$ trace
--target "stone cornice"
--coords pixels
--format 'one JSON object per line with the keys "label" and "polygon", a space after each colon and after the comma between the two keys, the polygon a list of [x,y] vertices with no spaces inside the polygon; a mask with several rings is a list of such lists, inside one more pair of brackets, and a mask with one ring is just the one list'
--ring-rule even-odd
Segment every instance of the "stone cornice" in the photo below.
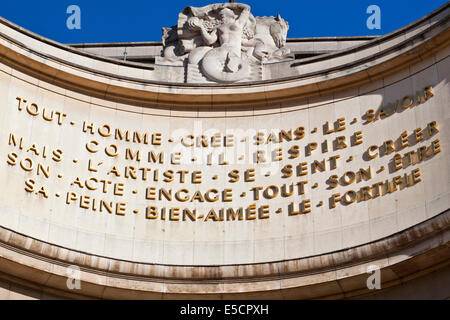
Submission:
{"label": "stone cornice", "polygon": [[[378,241],[328,254],[287,261],[246,265],[212,266],[179,266],[144,264],[106,258],[66,249],[28,237],[0,227],[0,272],[28,281],[43,290],[58,290],[58,294],[65,296],[77,295],[95,298],[117,298],[123,296],[131,299],[172,297],[183,298],[194,295],[219,299],[236,298],[251,298],[251,294],[264,291],[268,298],[273,299],[289,298],[290,291],[294,290],[296,298],[306,294],[309,298],[324,298],[333,295],[342,298],[367,293],[365,286],[367,268],[370,264],[380,266],[383,274],[383,284],[385,288],[411,279],[449,264],[448,257],[450,253],[450,210],[418,225]],[[65,286],[67,268],[73,264],[81,268],[82,291],[77,292],[68,290]],[[318,287],[325,291],[322,295],[306,292],[314,292]],[[114,296],[105,295],[105,292],[114,292]],[[350,283],[353,289],[347,290]]]}
{"label": "stone cornice", "polygon": [[[448,28],[450,5],[446,4],[439,9],[410,25],[385,36],[374,39],[362,45],[330,54],[298,61],[291,66],[297,75],[280,79],[223,86],[219,85],[192,85],[176,83],[165,83],[152,80],[151,76],[153,67],[143,64],[126,62],[93,55],[43,38],[12,24],[4,19],[0,20],[0,57],[2,62],[35,78],[75,91],[93,96],[136,105],[162,107],[193,107],[206,106],[210,107],[231,106],[239,107],[272,106],[277,103],[325,94],[374,80],[392,73],[418,61],[448,45],[450,32]],[[129,76],[129,73],[139,73],[139,69],[149,78]],[[76,62],[78,56],[86,64]],[[59,57],[61,52],[66,52],[65,58]],[[102,63],[96,68],[96,61]]]}

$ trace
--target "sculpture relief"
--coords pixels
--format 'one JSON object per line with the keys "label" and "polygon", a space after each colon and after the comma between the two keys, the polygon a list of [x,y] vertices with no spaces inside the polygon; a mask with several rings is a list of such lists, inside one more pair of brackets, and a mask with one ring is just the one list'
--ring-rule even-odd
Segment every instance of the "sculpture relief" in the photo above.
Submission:
{"label": "sculpture relief", "polygon": [[289,24],[279,16],[275,18],[271,17],[256,18],[251,14],[251,10],[248,5],[237,3],[224,3],[222,4],[213,4],[202,8],[188,7],[179,14],[178,25],[175,27],[163,29],[163,54],[160,60],[164,64],[181,65],[186,66],[186,82],[192,83],[201,82],[233,83],[248,80],[262,80],[262,72],[260,72],[262,64],[290,58],[289,51],[285,46]]}

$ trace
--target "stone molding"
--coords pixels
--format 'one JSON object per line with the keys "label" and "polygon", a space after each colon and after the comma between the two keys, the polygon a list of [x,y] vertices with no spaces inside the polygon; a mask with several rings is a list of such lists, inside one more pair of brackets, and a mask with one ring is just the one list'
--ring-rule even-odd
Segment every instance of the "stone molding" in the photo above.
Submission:
{"label": "stone molding", "polygon": [[[450,247],[450,211],[447,211],[425,222],[381,240],[328,254],[293,260],[260,264],[216,266],[177,266],[145,264],[116,260],[71,250],[33,239],[0,227],[0,272],[8,275],[11,282],[11,276],[33,284],[45,292],[70,297],[112,298],[146,299],[179,298],[248,299],[265,297],[269,299],[308,298],[346,298],[370,292],[366,287],[367,267],[374,264],[381,267],[382,287],[386,288],[404,282],[449,265]],[[81,268],[81,290],[76,292],[66,289],[67,267],[75,264]]]}
{"label": "stone molding", "polygon": [[[176,83],[167,83],[151,80],[153,70],[143,70],[144,65],[104,58],[43,39],[4,20],[0,20],[0,57],[2,62],[27,74],[55,85],[78,92],[119,102],[156,107],[197,107],[201,106],[216,107],[224,106],[243,107],[272,106],[278,103],[327,94],[372,81],[393,73],[409,64],[416,63],[447,46],[450,37],[449,20],[450,4],[447,4],[417,22],[390,34],[370,41],[362,45],[335,53],[302,60],[293,64],[294,69],[299,62],[298,76],[266,81],[232,84],[226,86],[213,84],[199,85]],[[98,67],[88,67],[74,61],[86,59],[86,65],[96,65],[95,61],[99,60]],[[130,73],[147,75],[149,78],[125,76]],[[60,53],[63,57],[65,52],[66,59],[58,58]]]}

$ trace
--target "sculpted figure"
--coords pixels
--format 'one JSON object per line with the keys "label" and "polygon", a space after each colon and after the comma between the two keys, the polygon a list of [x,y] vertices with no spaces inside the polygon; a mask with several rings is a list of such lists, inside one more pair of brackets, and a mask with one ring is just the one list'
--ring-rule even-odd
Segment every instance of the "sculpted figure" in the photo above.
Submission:
{"label": "sculpted figure", "polygon": [[[225,5],[219,11],[218,15],[219,19],[219,24],[210,33],[202,22],[198,17],[191,17],[187,22],[188,29],[192,31],[199,31],[205,46],[194,49],[190,54],[189,59],[189,63],[201,63],[202,70],[207,77],[218,82],[235,82],[246,78],[249,74],[249,65],[246,57],[242,55],[242,48],[244,29],[248,24],[250,17],[250,7],[246,5],[234,3]],[[241,10],[238,16],[231,8]]]}
{"label": "sculpted figure", "polygon": [[263,63],[289,58],[289,50],[285,47],[289,24],[279,16],[275,18],[271,17],[256,18],[251,14],[249,5],[234,3],[222,3],[209,5],[201,8],[187,7],[179,14],[178,25],[175,27],[163,29],[163,43],[164,49],[161,60],[174,65],[185,65],[187,82],[200,82],[208,80],[223,83],[231,83],[247,79],[258,80],[263,78],[261,70]]}
{"label": "sculpted figure", "polygon": [[289,25],[279,14],[276,18],[272,17],[267,17],[257,18],[256,29],[256,33],[253,39],[251,39],[244,44],[245,46],[253,48],[253,55],[260,60],[270,62],[289,58],[290,50],[286,46],[287,34],[289,29]]}
{"label": "sculpted figure", "polygon": [[173,62],[182,59],[183,54],[180,49],[176,27],[169,28],[162,28],[163,34],[162,41],[164,50],[162,56],[164,60]]}

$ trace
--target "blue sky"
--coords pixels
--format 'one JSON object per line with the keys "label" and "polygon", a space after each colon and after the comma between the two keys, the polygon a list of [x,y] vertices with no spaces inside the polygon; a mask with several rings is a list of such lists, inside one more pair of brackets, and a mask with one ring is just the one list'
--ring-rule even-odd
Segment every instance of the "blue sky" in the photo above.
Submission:
{"label": "blue sky", "polygon": [[[18,1],[2,0],[0,4],[0,16],[41,35],[63,43],[121,42],[142,41],[161,41],[161,27],[168,27],[176,24],[178,13],[186,6],[202,6],[216,2],[208,0],[93,0],[26,0]],[[424,16],[447,2],[443,0],[311,0],[249,0],[241,2],[251,5],[254,16],[274,15],[279,14],[289,22],[291,27],[288,35],[290,38],[299,37],[349,36],[386,34],[404,26]],[[69,16],[66,12],[69,5],[78,5],[81,10],[81,30],[69,30],[66,25],[66,21]],[[365,24],[369,16],[366,11],[370,5],[378,5],[381,10],[381,30],[369,30]]]}

